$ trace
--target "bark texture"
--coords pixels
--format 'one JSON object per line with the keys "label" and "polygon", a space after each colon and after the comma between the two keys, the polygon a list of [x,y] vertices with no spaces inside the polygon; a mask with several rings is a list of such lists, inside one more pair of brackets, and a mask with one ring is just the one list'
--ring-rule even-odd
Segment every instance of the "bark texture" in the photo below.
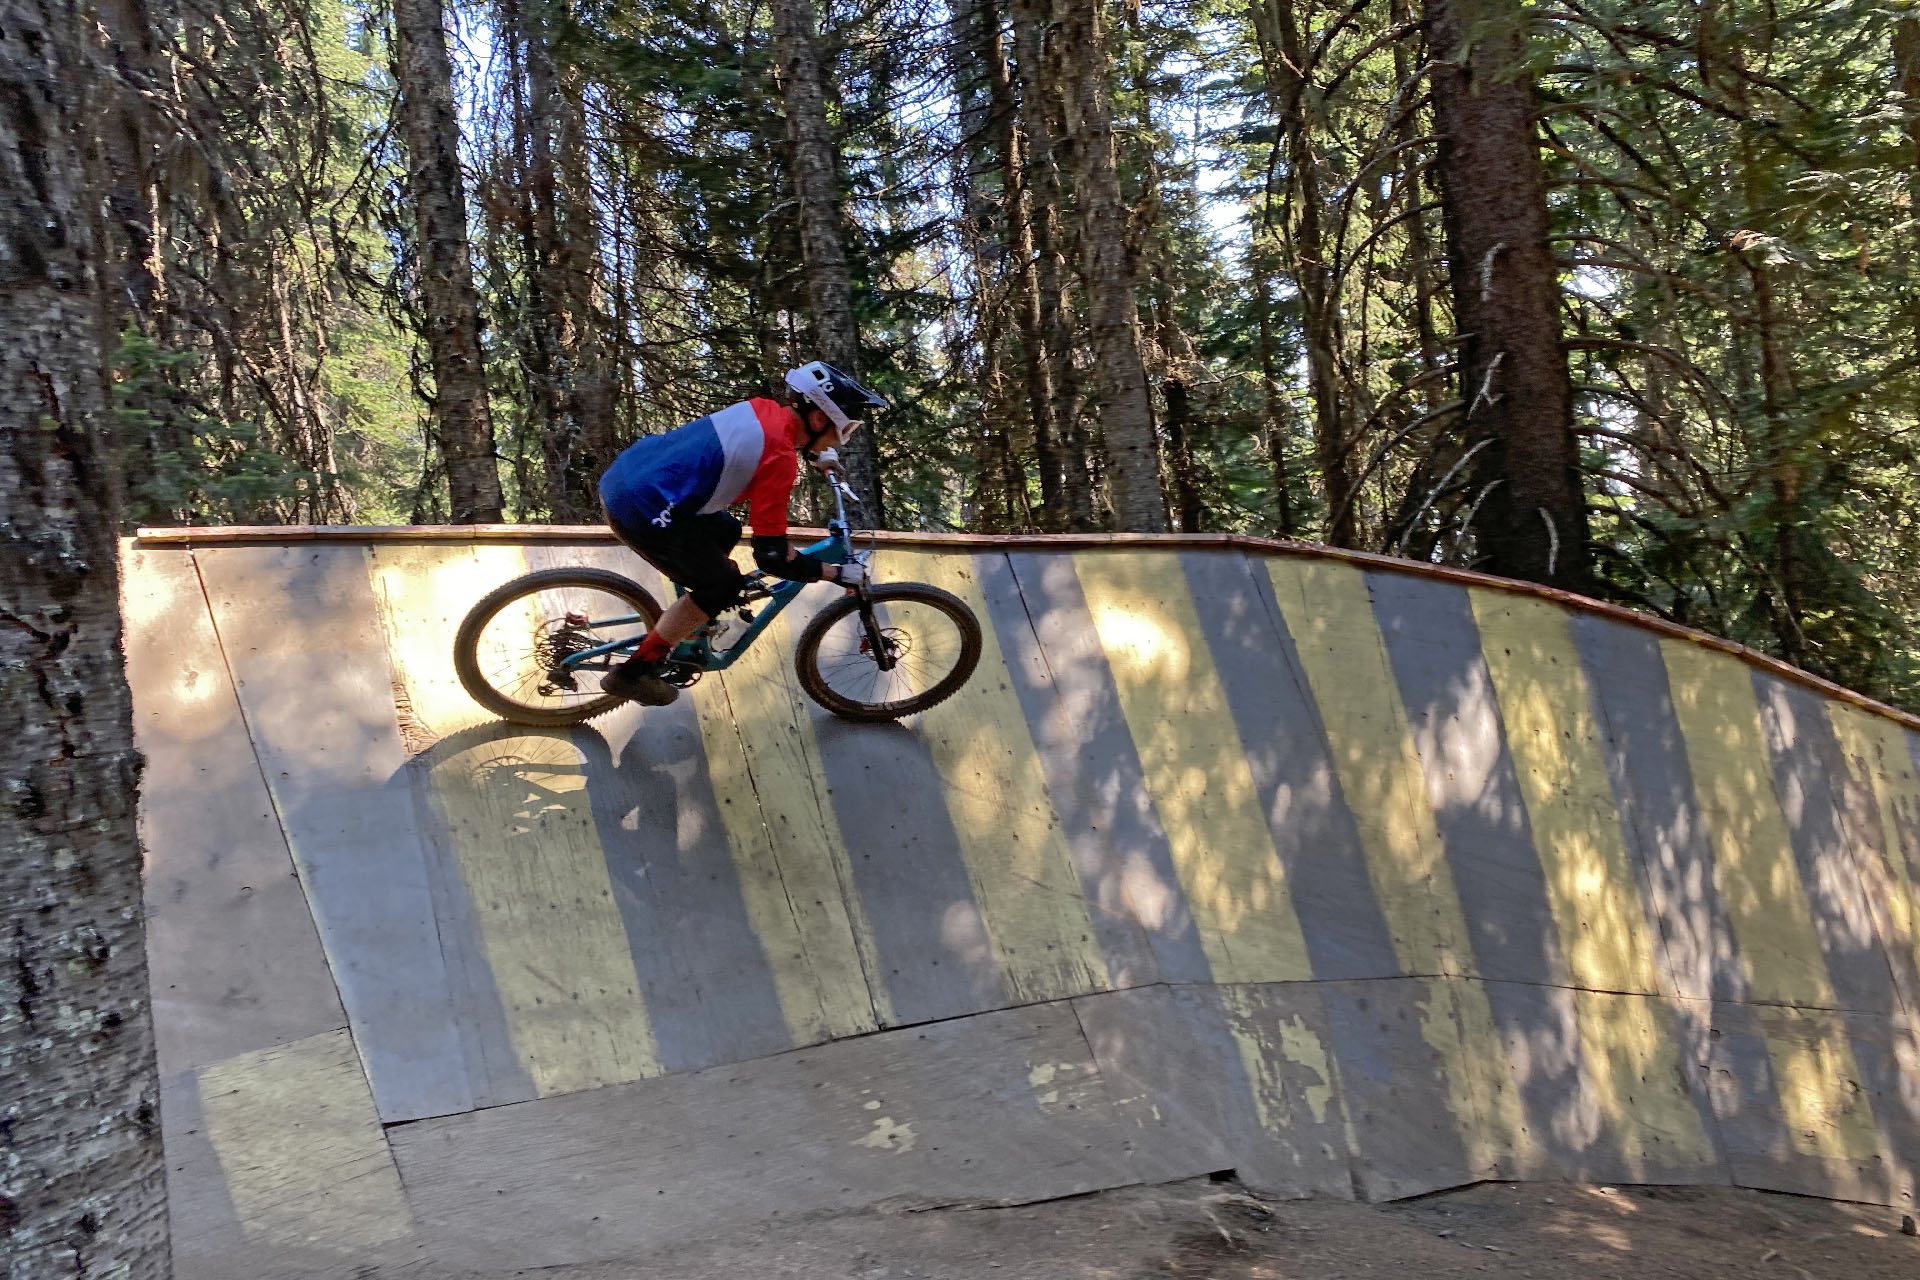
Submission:
{"label": "bark texture", "polygon": [[[1014,430],[1020,417],[1008,376],[1007,314],[1000,301],[1009,275],[1010,220],[1005,216],[1005,192],[1017,180],[1000,130],[994,127],[995,87],[1007,83],[998,9],[993,0],[954,0],[948,30],[948,67],[957,104],[963,167],[960,192],[964,235],[974,278],[973,303],[978,345],[979,422],[970,431],[976,479],[971,497],[972,519],[985,531],[1013,531],[1024,527],[1027,482]],[[955,330],[956,364],[965,367],[964,338]]]}
{"label": "bark texture", "polygon": [[1286,155],[1287,215],[1279,233],[1297,289],[1303,325],[1309,390],[1314,409],[1315,458],[1323,481],[1327,520],[1322,536],[1331,546],[1356,546],[1356,496],[1350,458],[1350,413],[1339,370],[1344,336],[1333,266],[1329,260],[1316,133],[1304,102],[1310,86],[1300,69],[1308,64],[1308,52],[1292,0],[1251,0],[1250,13],[1259,46],[1267,95],[1282,126]]}
{"label": "bark texture", "polygon": [[109,429],[102,344],[110,311],[100,303],[102,284],[118,286],[124,265],[96,257],[93,217],[99,199],[86,185],[84,153],[101,121],[80,10],[57,0],[0,0],[0,333],[0,571],[0,730],[9,752],[0,801],[0,1219],[9,1274],[39,1280],[107,1276],[145,1280],[169,1275],[156,1067],[144,955],[141,866],[133,812],[140,760],[131,744],[131,708],[120,653],[114,513],[107,476]]}
{"label": "bark texture", "polygon": [[1051,426],[1052,460],[1042,451],[1042,466],[1057,476],[1065,507],[1050,518],[1048,528],[1090,531],[1095,527],[1091,485],[1084,435],[1079,425],[1081,377],[1072,357],[1076,347],[1075,316],[1067,291],[1067,230],[1061,217],[1062,187],[1059,169],[1059,98],[1045,60],[1050,0],[1012,0],[1012,15],[1018,88],[1017,103],[1018,131],[1026,164],[1027,211],[1033,248],[1037,347],[1045,356],[1050,407],[1046,420]]}
{"label": "bark texture", "polygon": [[1108,490],[1116,527],[1121,531],[1164,532],[1168,526],[1152,409],[1142,359],[1133,265],[1127,250],[1127,220],[1114,159],[1111,100],[1101,6],[1082,0],[1053,0],[1047,66],[1060,99],[1066,128],[1060,141],[1076,181],[1084,278]]}
{"label": "bark texture", "polygon": [[[857,377],[860,371],[857,317],[854,312],[835,140],[828,121],[824,58],[816,31],[813,0],[774,0],[775,50],[782,74],[782,90],[787,116],[790,166],[794,182],[817,356]],[[848,481],[859,495],[875,527],[886,526],[873,427],[858,432],[841,452]]]}
{"label": "bark texture", "polygon": [[522,29],[526,66],[526,95],[520,111],[527,153],[518,194],[529,205],[525,219],[529,304],[535,320],[529,373],[546,481],[548,518],[557,523],[594,523],[600,518],[597,482],[615,455],[613,377],[597,301],[599,231],[588,168],[585,109],[578,74],[561,68],[553,54],[556,13],[564,12],[562,0],[523,9],[515,3],[502,8]]}
{"label": "bark texture", "polygon": [[[1899,101],[1907,154],[1907,182],[1909,209],[1920,209],[1920,19],[1907,15],[1899,20],[1892,37],[1892,50],[1895,74],[1895,90]],[[1916,262],[1920,264],[1920,219],[1915,219],[1913,233]],[[1920,349],[1920,310],[1916,310],[1911,322],[1915,331],[1916,349]]]}
{"label": "bark texture", "polygon": [[1478,454],[1473,528],[1481,570],[1577,590],[1587,590],[1591,555],[1572,413],[1572,384],[1561,336],[1557,272],[1549,246],[1544,177],[1536,140],[1534,91],[1524,68],[1530,11],[1512,0],[1430,0],[1427,9],[1443,213],[1457,324],[1463,340],[1461,388],[1468,440],[1491,442]]}
{"label": "bark texture", "polygon": [[434,407],[435,437],[447,475],[452,523],[488,523],[502,520],[502,495],[480,345],[478,303],[473,278],[458,131],[440,0],[394,0],[400,126],[408,153],[409,187],[416,209],[419,255],[420,297],[435,385]]}

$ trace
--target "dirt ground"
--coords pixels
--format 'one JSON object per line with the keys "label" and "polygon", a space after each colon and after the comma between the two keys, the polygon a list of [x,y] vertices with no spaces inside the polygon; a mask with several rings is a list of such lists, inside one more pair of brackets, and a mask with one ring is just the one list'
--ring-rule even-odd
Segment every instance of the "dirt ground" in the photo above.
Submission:
{"label": "dirt ground", "polygon": [[1905,1235],[1899,1210],[1720,1188],[1602,1187],[1545,1183],[1491,1184],[1383,1206],[1319,1201],[1262,1202],[1233,1185],[1202,1180],[1154,1188],[1135,1188],[1022,1207],[854,1214],[786,1223],[748,1238],[736,1237],[608,1265],[550,1268],[513,1274],[541,1280],[700,1280],[723,1276],[776,1280],[1214,1280],[1352,1280],[1356,1277],[1414,1276],[1442,1280],[1677,1280],[1696,1277],[1766,1280],[1920,1280],[1920,1238]]}

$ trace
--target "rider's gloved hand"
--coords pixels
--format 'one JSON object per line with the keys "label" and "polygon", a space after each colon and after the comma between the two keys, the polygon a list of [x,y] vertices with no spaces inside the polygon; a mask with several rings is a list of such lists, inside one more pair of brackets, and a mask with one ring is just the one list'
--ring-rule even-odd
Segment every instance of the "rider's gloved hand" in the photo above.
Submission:
{"label": "rider's gloved hand", "polygon": [[833,475],[839,474],[842,470],[842,465],[836,450],[832,448],[820,449],[811,459],[813,465],[824,474]]}
{"label": "rider's gloved hand", "polygon": [[866,566],[858,561],[851,561],[839,565],[836,580],[837,584],[850,589],[860,587],[870,581],[870,575]]}

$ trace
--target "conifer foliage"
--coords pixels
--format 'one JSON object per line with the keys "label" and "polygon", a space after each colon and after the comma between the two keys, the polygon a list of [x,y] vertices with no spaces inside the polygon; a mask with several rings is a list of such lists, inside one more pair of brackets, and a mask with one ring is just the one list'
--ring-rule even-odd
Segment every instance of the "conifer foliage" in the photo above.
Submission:
{"label": "conifer foliage", "polygon": [[600,0],[187,0],[161,17],[128,3],[101,9],[118,60],[98,148],[105,229],[116,247],[112,398],[130,521],[596,521],[596,475],[625,443],[749,394],[776,394],[785,368],[816,355],[858,372],[894,403],[848,459],[866,508],[885,526],[1001,532],[1173,530],[1303,538],[1571,586],[1733,637],[1885,697],[1920,698],[1911,642],[1920,611],[1913,504],[1920,361],[1920,22],[1897,6],[1427,0]]}

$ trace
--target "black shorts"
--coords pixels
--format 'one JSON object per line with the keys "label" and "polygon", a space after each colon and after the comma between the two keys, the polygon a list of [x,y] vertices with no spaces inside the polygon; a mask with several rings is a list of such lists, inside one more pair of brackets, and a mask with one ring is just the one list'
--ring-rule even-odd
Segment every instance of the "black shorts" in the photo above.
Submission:
{"label": "black shorts", "polygon": [[741,522],[723,510],[709,514],[676,516],[665,528],[651,524],[625,525],[608,516],[608,524],[627,546],[671,580],[686,589],[700,610],[712,617],[739,601],[745,579],[730,554],[743,535]]}

